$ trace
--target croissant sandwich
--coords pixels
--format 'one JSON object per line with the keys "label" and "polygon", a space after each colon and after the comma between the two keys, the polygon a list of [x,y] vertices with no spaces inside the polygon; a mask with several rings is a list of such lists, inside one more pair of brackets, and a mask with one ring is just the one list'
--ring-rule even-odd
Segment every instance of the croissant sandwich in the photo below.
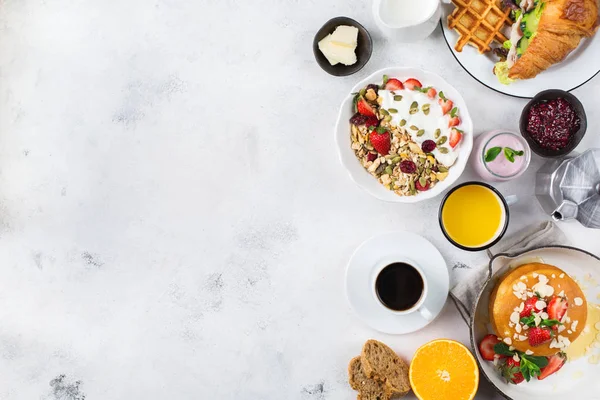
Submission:
{"label": "croissant sandwich", "polygon": [[592,36],[596,33],[599,24],[598,13],[598,0],[504,0],[505,4],[513,9],[512,13],[515,20],[509,40],[504,44],[506,58],[495,65],[494,72],[501,83],[508,84],[518,79],[528,79],[533,78],[554,64],[562,62],[580,43],[581,39]]}

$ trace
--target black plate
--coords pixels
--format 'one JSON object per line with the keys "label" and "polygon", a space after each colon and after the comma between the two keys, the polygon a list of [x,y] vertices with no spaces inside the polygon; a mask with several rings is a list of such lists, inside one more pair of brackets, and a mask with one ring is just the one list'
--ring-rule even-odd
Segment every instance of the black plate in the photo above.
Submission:
{"label": "black plate", "polygon": [[[354,74],[363,68],[367,63],[371,56],[373,48],[372,39],[368,31],[358,22],[348,17],[336,17],[326,22],[316,34],[313,41],[313,52],[317,62],[322,69],[328,73],[335,76],[346,76]],[[340,25],[348,25],[358,28],[357,48],[356,49],[357,62],[351,66],[347,66],[340,63],[332,66],[320,50],[319,51],[318,42],[331,33]]]}

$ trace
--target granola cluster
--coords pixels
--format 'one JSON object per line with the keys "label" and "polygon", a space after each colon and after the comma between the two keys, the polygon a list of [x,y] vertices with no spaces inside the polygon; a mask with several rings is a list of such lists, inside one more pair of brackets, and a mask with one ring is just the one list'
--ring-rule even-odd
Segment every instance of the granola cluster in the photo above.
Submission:
{"label": "granola cluster", "polygon": [[448,176],[448,169],[439,163],[432,154],[425,153],[418,144],[411,140],[409,133],[402,127],[391,126],[388,121],[382,118],[380,126],[384,128],[389,132],[391,145],[388,154],[383,156],[376,151],[370,141],[370,136],[373,131],[372,127],[368,128],[364,125],[358,125],[351,124],[351,132],[352,148],[363,166],[370,174],[377,178],[380,183],[390,190],[401,196],[415,195],[420,191],[430,190],[437,182],[442,181]]}

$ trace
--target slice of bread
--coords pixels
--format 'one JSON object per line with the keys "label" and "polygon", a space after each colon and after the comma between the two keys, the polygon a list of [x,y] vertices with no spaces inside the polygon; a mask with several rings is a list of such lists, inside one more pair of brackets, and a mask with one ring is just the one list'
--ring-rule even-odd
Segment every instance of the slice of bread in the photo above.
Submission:
{"label": "slice of bread", "polygon": [[368,378],[364,372],[361,363],[361,357],[359,356],[351,360],[348,367],[349,381],[351,387],[359,392],[356,400],[390,400],[392,392],[391,387],[384,382],[374,379]]}
{"label": "slice of bread", "polygon": [[391,388],[392,393],[392,397],[403,396],[407,394],[411,389],[409,379],[409,368],[405,362],[390,348],[386,345],[376,340],[368,340],[363,347],[361,355],[361,365],[367,377],[375,379],[385,383]]}

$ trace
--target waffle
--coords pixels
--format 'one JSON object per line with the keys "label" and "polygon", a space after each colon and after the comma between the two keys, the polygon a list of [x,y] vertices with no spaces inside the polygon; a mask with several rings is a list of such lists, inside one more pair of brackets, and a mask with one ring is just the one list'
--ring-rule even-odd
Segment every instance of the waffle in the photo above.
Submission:
{"label": "waffle", "polygon": [[494,40],[501,44],[509,39],[502,32],[505,25],[511,27],[514,21],[510,18],[510,9],[503,10],[499,0],[452,0],[456,7],[452,14],[448,16],[448,27],[457,31],[460,35],[455,47],[456,51],[461,52],[465,45],[469,44],[478,49],[479,53],[484,53],[492,50],[490,45]]}

